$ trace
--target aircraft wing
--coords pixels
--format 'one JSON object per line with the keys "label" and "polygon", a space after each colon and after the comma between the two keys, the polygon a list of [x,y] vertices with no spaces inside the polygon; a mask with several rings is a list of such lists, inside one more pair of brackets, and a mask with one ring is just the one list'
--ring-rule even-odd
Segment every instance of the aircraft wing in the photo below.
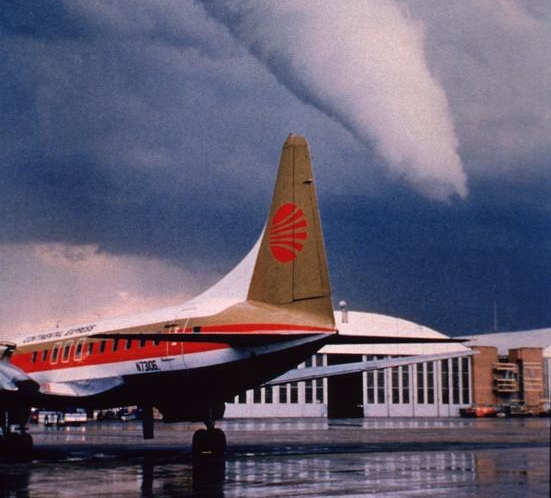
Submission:
{"label": "aircraft wing", "polygon": [[123,384],[125,380],[121,377],[110,377],[96,380],[86,380],[62,382],[57,382],[45,383],[40,385],[40,393],[55,396],[85,397],[100,394],[108,391]]}
{"label": "aircraft wing", "polygon": [[291,382],[311,380],[335,376],[394,367],[419,363],[430,362],[444,359],[468,356],[476,353],[472,351],[454,352],[425,355],[410,356],[368,361],[318,367],[314,367],[291,370],[284,374],[264,384],[266,386],[285,384]]}
{"label": "aircraft wing", "polygon": [[8,391],[11,392],[16,392],[29,386],[33,385],[37,386],[39,385],[24,372],[15,366],[4,360],[0,361],[0,393]]}
{"label": "aircraft wing", "polygon": [[424,343],[457,343],[466,342],[465,340],[447,337],[418,337],[379,335],[341,334],[337,333],[330,337],[328,344],[335,345],[346,345],[369,344],[401,344]]}
{"label": "aircraft wing", "polygon": [[124,383],[124,380],[120,377],[115,377],[98,380],[88,381],[55,382],[39,384],[18,368],[5,361],[0,361],[0,400],[7,398],[13,401],[33,398],[37,393],[56,396],[84,397],[99,394],[110,390]]}
{"label": "aircraft wing", "polygon": [[38,384],[23,371],[9,362],[11,354],[15,348],[15,343],[0,342],[0,398],[4,396],[8,393],[15,394],[19,392],[27,392],[38,389]]}
{"label": "aircraft wing", "polygon": [[120,377],[114,377],[95,380],[88,380],[46,383],[40,384],[33,379],[23,371],[9,362],[9,356],[15,345],[8,343],[0,343],[0,400],[8,397],[12,401],[23,398],[27,399],[34,396],[39,393],[41,394],[62,396],[83,397],[98,394],[112,389],[122,384],[125,381]]}
{"label": "aircraft wing", "polygon": [[[4,350],[0,356],[0,409],[2,405],[16,403],[20,400],[22,401],[28,399],[34,395],[38,390],[39,386],[37,382],[20,369],[9,362],[6,350]],[[6,348],[5,343],[0,346]]]}

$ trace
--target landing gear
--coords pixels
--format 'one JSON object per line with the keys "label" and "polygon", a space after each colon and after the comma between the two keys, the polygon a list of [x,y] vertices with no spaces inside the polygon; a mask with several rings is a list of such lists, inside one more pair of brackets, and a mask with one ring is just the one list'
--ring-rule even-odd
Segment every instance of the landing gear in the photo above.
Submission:
{"label": "landing gear", "polygon": [[192,449],[193,459],[196,461],[203,459],[224,459],[226,448],[226,438],[224,432],[220,429],[216,428],[212,425],[206,429],[197,430],[194,434],[192,442]]}
{"label": "landing gear", "polygon": [[10,432],[0,437],[0,461],[24,461],[30,459],[32,455],[33,445],[33,440],[31,434],[25,433]]}
{"label": "landing gear", "polygon": [[142,425],[143,439],[154,439],[154,430],[153,409],[153,405],[145,405],[141,407],[142,411]]}
{"label": "landing gear", "polygon": [[[0,461],[16,461],[27,460],[31,458],[33,449],[33,440],[31,435],[26,432],[26,424],[30,411],[24,410],[13,412],[4,410],[0,410]],[[11,422],[16,420],[17,423]]]}
{"label": "landing gear", "polygon": [[210,487],[219,485],[223,483],[225,479],[225,462],[226,440],[225,434],[221,429],[215,428],[213,423],[208,423],[206,429],[199,429],[194,434],[192,442],[193,472],[193,482],[195,490],[202,490],[205,485]]}
{"label": "landing gear", "polygon": [[192,453],[194,462],[205,459],[216,460],[224,459],[226,448],[226,438],[224,433],[221,429],[215,428],[215,420],[223,417],[224,408],[216,410],[215,408],[209,407],[204,415],[204,421],[206,429],[197,430],[194,434],[192,442]]}

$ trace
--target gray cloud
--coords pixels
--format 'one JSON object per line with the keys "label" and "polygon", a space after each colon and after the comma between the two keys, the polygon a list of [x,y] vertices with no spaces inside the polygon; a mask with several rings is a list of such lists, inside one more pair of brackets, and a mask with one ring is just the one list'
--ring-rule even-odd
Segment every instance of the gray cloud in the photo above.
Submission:
{"label": "gray cloud", "polygon": [[76,246],[57,243],[39,244],[0,244],[0,264],[2,271],[3,282],[0,288],[0,334],[11,334],[15,331],[55,328],[57,322],[72,323],[91,320],[170,305],[190,299],[199,289],[191,273],[172,265],[149,258],[130,256],[114,256],[98,251],[97,246],[89,245]]}
{"label": "gray cloud", "polygon": [[470,176],[487,178],[503,175],[513,179],[549,177],[548,161],[551,156],[551,69],[548,60],[547,48],[551,43],[551,4],[545,0],[482,1],[446,2],[410,0],[411,12],[424,20],[427,34],[427,53],[431,68],[445,87],[451,104],[461,143],[460,151]]}
{"label": "gray cloud", "polygon": [[261,5],[247,0],[230,0],[223,2],[202,1],[211,14],[226,25],[230,30],[281,82],[301,99],[315,106],[327,115],[334,118],[365,143],[373,142],[393,173],[403,178],[428,197],[447,200],[452,194],[467,195],[466,179],[457,150],[458,143],[444,90],[430,74],[425,60],[423,28],[420,23],[408,18],[398,4],[392,0],[328,2],[318,1],[301,2],[281,1]]}

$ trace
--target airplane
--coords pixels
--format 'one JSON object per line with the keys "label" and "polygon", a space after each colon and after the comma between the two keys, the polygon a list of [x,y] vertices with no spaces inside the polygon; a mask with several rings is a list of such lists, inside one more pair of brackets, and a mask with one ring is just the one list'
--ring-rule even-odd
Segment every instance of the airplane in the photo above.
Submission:
{"label": "airplane", "polygon": [[[113,318],[24,336],[18,343],[4,342],[0,344],[0,456],[30,454],[34,443],[25,428],[32,406],[59,411],[68,406],[89,409],[105,409],[123,406],[141,407],[144,440],[154,438],[153,409],[158,409],[165,422],[203,422],[207,428],[195,431],[192,442],[192,456],[210,455],[223,456],[226,449],[225,433],[214,424],[224,416],[225,403],[246,390],[259,386],[435,360],[468,354],[464,352],[360,362],[337,366],[300,369],[295,368],[327,344],[430,342],[459,342],[453,339],[424,339],[371,336],[346,336],[338,332],[334,319],[329,276],[308,144],[302,136],[291,134],[284,143],[270,210],[265,227],[258,242],[246,259],[256,258],[250,276],[240,265],[224,279],[200,296],[182,305],[125,317]],[[231,295],[236,279],[248,279],[245,296]]]}

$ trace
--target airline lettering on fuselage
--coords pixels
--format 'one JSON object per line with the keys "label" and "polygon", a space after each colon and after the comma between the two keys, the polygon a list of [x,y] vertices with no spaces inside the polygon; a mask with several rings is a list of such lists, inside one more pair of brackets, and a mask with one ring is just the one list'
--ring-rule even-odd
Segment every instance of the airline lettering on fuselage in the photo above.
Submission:
{"label": "airline lettering on fuselage", "polygon": [[93,330],[96,326],[96,324],[92,324],[90,325],[84,326],[76,328],[72,328],[66,331],[61,330],[57,330],[52,332],[26,337],[23,341],[23,343],[29,343],[39,341],[45,341],[50,340],[56,338],[73,336],[74,335],[81,335],[89,332]]}
{"label": "airline lettering on fuselage", "polygon": [[158,365],[157,366],[156,360],[148,360],[146,361],[142,361],[136,362],[136,367],[138,372],[148,372],[159,371],[161,370]]}
{"label": "airline lettering on fuselage", "polygon": [[92,324],[93,325],[89,325],[76,328],[68,329],[70,330],[66,331],[64,335],[67,337],[67,336],[84,334],[89,332],[93,330],[94,329],[96,325]]}

